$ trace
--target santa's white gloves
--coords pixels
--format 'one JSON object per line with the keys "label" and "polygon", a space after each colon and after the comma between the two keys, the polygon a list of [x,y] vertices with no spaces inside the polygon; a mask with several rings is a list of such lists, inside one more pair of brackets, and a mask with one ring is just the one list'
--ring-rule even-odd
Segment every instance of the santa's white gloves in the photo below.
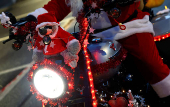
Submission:
{"label": "santa's white gloves", "polygon": [[13,23],[10,22],[10,18],[7,16],[6,15],[3,11],[1,15],[0,13],[0,16],[1,24],[7,26],[5,27],[9,27],[6,25],[11,24]]}
{"label": "santa's white gloves", "polygon": [[61,55],[65,58],[64,59],[65,64],[68,64],[71,68],[75,68],[77,65],[78,59],[79,59],[78,55],[74,54],[71,54],[67,49],[65,50],[62,52],[61,51]]}
{"label": "santa's white gloves", "polygon": [[81,47],[79,41],[75,39],[74,39],[70,41],[69,41],[66,46],[67,48],[67,49],[60,53],[64,58],[65,65],[66,64],[68,64],[71,68],[75,68],[77,65],[77,63],[79,59],[78,54],[80,50]]}
{"label": "santa's white gloves", "polygon": [[33,53],[32,58],[34,62],[38,62],[43,60],[44,59],[44,55],[43,52],[37,51],[36,47],[33,51]]}

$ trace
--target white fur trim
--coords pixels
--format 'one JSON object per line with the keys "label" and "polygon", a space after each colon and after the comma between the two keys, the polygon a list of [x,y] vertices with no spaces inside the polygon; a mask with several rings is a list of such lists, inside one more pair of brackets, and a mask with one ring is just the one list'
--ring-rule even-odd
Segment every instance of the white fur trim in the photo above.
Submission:
{"label": "white fur trim", "polygon": [[36,17],[36,18],[40,15],[45,13],[49,13],[48,12],[46,9],[42,8],[39,8],[37,9],[33,12],[28,14],[28,15],[32,15]]}
{"label": "white fur trim", "polygon": [[170,96],[170,73],[168,76],[159,82],[154,84],[151,84],[151,85],[160,98],[167,97],[169,94]]}
{"label": "white fur trim", "polygon": [[72,44],[76,42],[80,42],[76,39],[72,39],[72,40],[68,42],[66,46],[67,48]]}
{"label": "white fur trim", "polygon": [[38,50],[36,47],[33,51],[34,52],[44,52],[42,50]]}
{"label": "white fur trim", "polygon": [[47,25],[53,26],[57,25],[61,25],[55,22],[43,22],[39,24],[36,26],[36,31],[38,31],[38,29]]}
{"label": "white fur trim", "polygon": [[125,30],[118,30],[120,31],[116,34],[115,39],[116,40],[122,39],[127,37],[136,33],[145,33],[143,32],[148,33],[152,33],[154,35],[155,33],[153,29],[153,25],[152,24],[149,20],[149,16],[147,15],[142,19],[140,19],[125,23],[124,26],[125,24],[126,28]]}
{"label": "white fur trim", "polygon": [[152,33],[154,35],[155,33],[153,29],[153,25],[152,24],[149,20],[149,16],[147,14],[143,19],[139,19],[125,23],[124,26],[125,24],[126,28],[125,30],[121,30],[119,27],[119,26],[114,27],[99,33],[95,34],[92,35],[94,36],[101,37],[101,38],[113,41],[113,40],[117,40],[125,38],[137,33]]}
{"label": "white fur trim", "polygon": [[[51,35],[48,35],[52,38],[51,39],[55,38],[56,35],[58,31],[58,26],[61,25],[55,22],[42,22],[42,23],[36,26],[36,31],[40,30],[38,29],[40,28],[47,25],[53,26],[57,27],[56,28],[55,32]],[[43,35],[41,35],[38,31],[39,36],[42,38],[45,36]]]}

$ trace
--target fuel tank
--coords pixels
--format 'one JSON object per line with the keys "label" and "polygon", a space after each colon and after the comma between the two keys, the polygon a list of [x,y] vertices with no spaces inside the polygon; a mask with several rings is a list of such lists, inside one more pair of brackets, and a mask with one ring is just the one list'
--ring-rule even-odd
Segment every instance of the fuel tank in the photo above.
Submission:
{"label": "fuel tank", "polygon": [[[114,58],[120,54],[120,51],[122,47],[121,44],[116,41],[102,40],[104,39],[97,37],[95,37],[91,39],[92,40],[88,42],[90,43],[88,46],[88,50],[90,51],[92,62],[91,61],[92,70],[94,78],[94,83],[97,84],[105,81],[114,76],[118,71],[120,67],[120,63],[118,66],[114,67],[114,64],[112,68],[110,68],[106,65],[107,66],[102,66],[103,65],[107,62],[109,62],[109,60],[113,60]],[[104,67],[105,70],[103,71],[100,70],[100,68],[95,68],[95,70],[96,72],[95,73],[93,67],[98,65],[103,67]],[[97,69],[98,69],[97,72],[96,69]]]}

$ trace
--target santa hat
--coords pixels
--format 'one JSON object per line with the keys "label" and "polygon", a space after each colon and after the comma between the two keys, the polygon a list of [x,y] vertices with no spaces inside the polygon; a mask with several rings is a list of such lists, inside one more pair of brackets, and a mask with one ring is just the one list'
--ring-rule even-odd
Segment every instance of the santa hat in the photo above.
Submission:
{"label": "santa hat", "polygon": [[45,13],[38,16],[37,21],[38,19],[38,24],[36,28],[37,32],[38,30],[38,29],[44,26],[48,25],[53,26],[58,25],[56,26],[60,25],[58,21],[57,23],[57,20],[55,16],[55,12],[48,12],[50,13]]}
{"label": "santa hat", "polygon": [[[38,29],[47,25],[50,26],[55,26],[55,30],[53,34],[49,36],[52,38],[54,38],[56,35],[58,31],[58,27],[60,24],[61,23],[57,22],[57,20],[55,16],[55,12],[48,12],[50,13],[45,13],[38,16],[37,21],[38,19],[38,25],[36,27],[36,31],[38,31],[40,30]],[[45,36],[42,35],[38,32],[39,36],[43,38]]]}

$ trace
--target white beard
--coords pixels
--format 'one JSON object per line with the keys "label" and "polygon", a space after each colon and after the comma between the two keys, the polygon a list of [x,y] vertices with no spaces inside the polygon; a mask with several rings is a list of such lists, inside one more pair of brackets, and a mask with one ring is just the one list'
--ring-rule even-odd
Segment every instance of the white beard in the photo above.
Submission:
{"label": "white beard", "polygon": [[83,4],[82,0],[68,0],[70,1],[66,0],[66,4],[67,2],[70,7],[71,5],[71,9],[73,16],[77,17],[78,16],[78,12],[80,12],[83,8]]}

